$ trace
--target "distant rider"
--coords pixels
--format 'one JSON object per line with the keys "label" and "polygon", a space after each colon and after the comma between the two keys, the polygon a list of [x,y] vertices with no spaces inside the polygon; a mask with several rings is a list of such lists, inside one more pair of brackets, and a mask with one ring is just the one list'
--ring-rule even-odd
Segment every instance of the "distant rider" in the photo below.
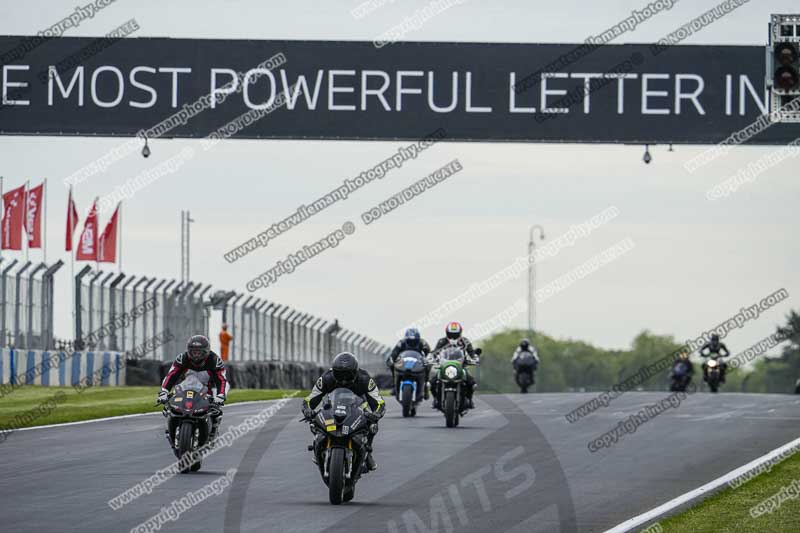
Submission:
{"label": "distant rider", "polygon": [[[418,328],[407,328],[404,334],[404,338],[399,341],[393,349],[386,362],[392,373],[392,383],[395,384],[395,370],[394,365],[401,352],[408,350],[412,350],[420,353],[426,357],[430,354],[430,346],[421,336]],[[424,397],[427,401],[429,397],[429,376],[431,365],[426,363],[425,368],[425,382]]]}
{"label": "distant rider", "polygon": [[678,357],[675,363],[677,365],[678,362],[682,362],[686,367],[687,375],[691,377],[694,372],[694,366],[689,357],[689,351],[685,349],[679,352]]}
{"label": "distant rider", "polygon": [[[224,363],[220,357],[210,349],[210,343],[208,338],[202,335],[195,335],[188,340],[186,351],[178,355],[162,383],[162,387],[157,399],[158,403],[166,403],[171,389],[184,378],[185,374],[188,370],[199,372],[207,371],[209,378],[209,388],[210,402],[221,408],[224,404],[229,387]],[[208,439],[212,440],[216,437],[222,416],[221,409],[217,409],[218,414],[212,416],[212,429]]]}
{"label": "distant rider", "polygon": [[[463,329],[459,322],[450,322],[445,331],[446,335],[438,341],[434,349],[431,353],[431,357],[438,357],[439,352],[449,346],[455,346],[461,348],[465,353],[465,362],[464,369],[466,378],[465,397],[467,401],[467,408],[474,409],[473,395],[476,384],[474,377],[467,371],[466,365],[475,365],[480,360],[476,358],[479,354],[473,347],[471,342],[467,338],[462,336]],[[433,408],[438,410],[439,406],[439,400],[437,392],[438,381],[435,373],[430,382],[431,389],[434,393]]]}
{"label": "distant rider", "polygon": [[[730,356],[730,352],[724,343],[720,342],[719,334],[712,334],[710,342],[708,342],[702,346],[699,352],[702,357],[709,357],[714,354],[721,358]],[[720,382],[725,384],[725,379],[727,364],[721,359],[719,360],[720,368]],[[704,381],[707,381],[707,362],[704,362],[703,366],[704,376]],[[708,350],[708,355],[704,352]]]}
{"label": "distant rider", "polygon": [[513,355],[511,361],[515,368],[516,373],[516,367],[515,363],[522,353],[526,352],[530,352],[534,356],[537,366],[539,362],[539,357],[536,348],[531,345],[529,339],[525,338],[520,341],[520,342]]}
{"label": "distant rider", "polygon": [[[357,395],[365,399],[371,411],[364,411],[364,416],[369,422],[377,425],[377,421],[385,414],[385,404],[374,381],[366,370],[360,369],[356,358],[351,352],[341,352],[334,358],[331,368],[318,379],[308,397],[303,401],[302,408],[303,415],[311,420],[315,415],[315,410],[325,395],[337,388],[347,388]],[[372,455],[372,442],[376,433],[370,432],[366,446],[367,452],[366,463],[369,470],[375,470],[377,465]],[[314,445],[321,445],[321,441],[317,440]],[[315,449],[315,458],[319,450]]]}

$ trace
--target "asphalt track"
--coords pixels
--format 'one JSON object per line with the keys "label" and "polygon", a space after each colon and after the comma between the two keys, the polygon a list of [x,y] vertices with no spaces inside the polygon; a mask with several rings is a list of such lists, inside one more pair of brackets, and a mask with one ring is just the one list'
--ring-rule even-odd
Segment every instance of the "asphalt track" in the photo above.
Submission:
{"label": "asphalt track", "polygon": [[[173,461],[163,436],[163,417],[156,415],[14,433],[0,447],[0,530],[12,532],[128,532],[189,491],[200,489],[232,468],[239,469],[231,487],[161,527],[160,531],[388,532],[393,533],[440,531],[515,533],[525,531],[602,531],[722,475],[798,437],[800,433],[800,398],[791,395],[695,394],[624,437],[612,447],[591,453],[586,445],[630,414],[669,395],[665,393],[629,393],[572,425],[563,416],[594,395],[580,394],[483,395],[458,428],[445,429],[443,416],[424,406],[415,419],[402,419],[394,399],[387,399],[389,409],[375,442],[379,470],[361,479],[353,502],[335,508],[327,502],[327,491],[305,448],[311,437],[306,425],[299,423],[299,400],[295,398],[262,427],[206,459],[201,473],[178,476],[114,512],[106,502]],[[266,403],[227,406],[222,430],[266,408]]]}

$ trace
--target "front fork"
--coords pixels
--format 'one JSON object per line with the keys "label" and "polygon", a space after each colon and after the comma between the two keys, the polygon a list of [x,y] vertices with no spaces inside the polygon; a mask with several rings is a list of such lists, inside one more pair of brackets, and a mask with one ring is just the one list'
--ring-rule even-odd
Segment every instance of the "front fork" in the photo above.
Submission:
{"label": "front fork", "polygon": [[441,409],[444,409],[444,403],[445,395],[448,390],[454,390],[456,393],[456,397],[455,399],[457,408],[460,412],[462,405],[462,388],[460,383],[456,383],[454,384],[450,383],[446,385],[440,379],[438,385],[440,393],[439,396]]}
{"label": "front fork", "polygon": [[[350,480],[353,478],[353,466],[355,462],[355,452],[352,446],[352,439],[347,444],[347,448],[345,448],[345,479]],[[328,480],[329,479],[330,453],[333,448],[330,446],[330,442],[328,439],[326,448],[323,451],[322,464],[321,468],[323,479]]]}

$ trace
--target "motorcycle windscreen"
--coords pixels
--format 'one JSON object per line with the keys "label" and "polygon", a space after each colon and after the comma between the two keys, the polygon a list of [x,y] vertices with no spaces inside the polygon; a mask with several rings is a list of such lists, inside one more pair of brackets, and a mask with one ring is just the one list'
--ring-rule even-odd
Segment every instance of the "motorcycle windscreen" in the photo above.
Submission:
{"label": "motorcycle windscreen", "polygon": [[[205,372],[201,373],[189,370],[188,369],[183,381],[176,386],[176,390],[187,391],[193,391],[204,394],[207,392],[208,374]],[[205,376],[205,380],[201,379]]]}
{"label": "motorcycle windscreen", "polygon": [[464,358],[464,353],[461,349],[455,348],[448,348],[442,352],[441,357],[442,360],[455,361],[462,361]]}

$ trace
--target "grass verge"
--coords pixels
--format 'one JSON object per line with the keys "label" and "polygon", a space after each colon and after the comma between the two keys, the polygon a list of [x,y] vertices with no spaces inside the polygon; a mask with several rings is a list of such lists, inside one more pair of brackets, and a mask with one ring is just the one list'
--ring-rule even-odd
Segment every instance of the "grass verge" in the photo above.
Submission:
{"label": "grass verge", "polygon": [[[88,420],[105,417],[161,411],[161,407],[155,405],[155,399],[161,387],[90,387],[79,393],[74,387],[25,386],[10,393],[0,401],[0,430]],[[226,404],[248,401],[279,399],[296,391],[279,389],[270,390],[256,389],[231,389]],[[297,399],[304,397],[308,392],[301,391],[296,394]],[[18,416],[29,413],[24,420],[14,419]]]}
{"label": "grass verge", "polygon": [[[660,522],[661,530],[666,533],[688,532],[697,533],[795,533],[799,530],[800,512],[800,453],[796,453],[784,461],[773,466],[771,470],[760,475],[735,489],[728,488],[682,513]],[[782,490],[784,495],[783,501],[769,512],[756,517],[751,516],[751,510],[772,496],[777,502],[777,496]],[[659,531],[652,526],[647,531]],[[794,496],[789,492],[791,488]]]}

